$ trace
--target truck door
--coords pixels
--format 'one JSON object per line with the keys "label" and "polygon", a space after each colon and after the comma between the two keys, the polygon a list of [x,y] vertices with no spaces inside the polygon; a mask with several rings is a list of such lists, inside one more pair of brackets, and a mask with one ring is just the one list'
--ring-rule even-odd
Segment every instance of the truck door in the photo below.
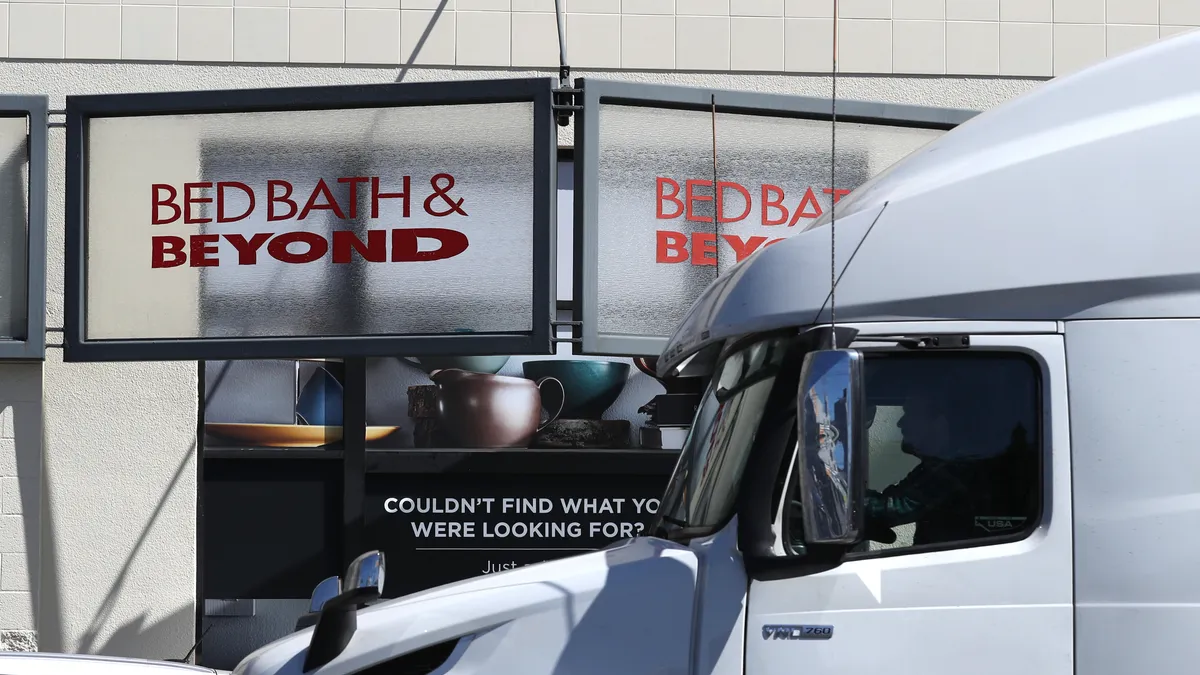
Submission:
{"label": "truck door", "polygon": [[746,621],[745,668],[746,675],[925,675],[992,674],[1067,675],[1073,672],[1073,568],[1070,463],[1064,346],[1061,334],[972,336],[969,349],[924,351],[856,344],[863,352],[868,426],[868,529],[876,540],[838,551],[805,550],[800,518],[784,511],[797,509],[795,469],[790,470],[773,528],[779,534],[775,563],[768,572],[751,571]]}

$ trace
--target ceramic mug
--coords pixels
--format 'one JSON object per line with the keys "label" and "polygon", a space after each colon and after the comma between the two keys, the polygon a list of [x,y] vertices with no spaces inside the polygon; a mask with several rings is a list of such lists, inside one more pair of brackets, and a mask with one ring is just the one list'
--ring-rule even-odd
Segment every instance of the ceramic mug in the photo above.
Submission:
{"label": "ceramic mug", "polygon": [[442,436],[454,447],[469,448],[498,448],[527,447],[537,434],[561,415],[562,405],[543,423],[541,388],[547,381],[553,381],[562,391],[562,383],[552,377],[542,378],[536,382],[523,378],[482,374],[456,369],[434,370],[430,375],[438,390],[438,427]]}

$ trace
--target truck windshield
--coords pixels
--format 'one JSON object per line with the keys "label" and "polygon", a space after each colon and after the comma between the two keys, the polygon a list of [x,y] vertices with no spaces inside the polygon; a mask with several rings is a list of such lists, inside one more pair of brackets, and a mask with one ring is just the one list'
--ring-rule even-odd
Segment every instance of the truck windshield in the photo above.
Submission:
{"label": "truck windshield", "polygon": [[660,517],[665,524],[694,531],[720,527],[728,518],[734,509],[739,484],[769,397],[792,337],[784,336],[763,339],[732,352],[718,365],[705,393],[660,507]]}

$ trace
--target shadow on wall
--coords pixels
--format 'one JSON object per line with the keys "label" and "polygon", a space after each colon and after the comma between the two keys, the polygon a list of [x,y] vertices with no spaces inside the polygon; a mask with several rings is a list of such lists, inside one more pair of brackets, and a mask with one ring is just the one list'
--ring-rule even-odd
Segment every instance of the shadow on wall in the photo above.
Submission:
{"label": "shadow on wall", "polygon": [[[39,610],[38,640],[40,651],[81,653],[148,658],[182,658],[192,640],[195,622],[195,605],[187,604],[165,616],[149,619],[155,608],[146,606],[146,595],[138,586],[173,583],[171,579],[147,579],[144,572],[136,582],[130,582],[135,562],[146,547],[152,531],[158,526],[165,507],[189,469],[195,471],[194,459],[197,448],[194,439],[191,445],[182,455],[172,478],[164,488],[155,508],[142,526],[132,546],[119,566],[103,599],[81,633],[74,640],[69,634],[65,619],[64,591],[58,541],[52,520],[48,520],[44,533],[44,570],[48,576],[44,585]],[[180,645],[180,630],[186,631],[187,645],[178,653],[164,653],[165,645]],[[113,615],[134,616],[114,626]],[[51,481],[47,474],[45,496],[48,504]],[[183,543],[194,550],[195,541],[188,541]],[[122,602],[126,607],[119,611]]]}
{"label": "shadow on wall", "polygon": [[449,0],[440,0],[422,34],[416,43],[410,56],[400,69],[395,82],[402,82],[429,38],[436,24],[441,17],[448,4]]}
{"label": "shadow on wall", "polygon": [[5,613],[0,616],[0,646],[6,649],[25,650],[36,647],[35,626],[39,569],[42,455],[42,373],[40,364],[7,364],[0,367],[0,483],[3,487],[0,499],[0,533],[0,596],[7,600]]}
{"label": "shadow on wall", "polygon": [[[194,609],[186,606],[180,608],[168,616],[158,620],[151,620],[145,611],[120,626],[102,641],[90,645],[86,652],[115,656],[125,656],[154,657],[153,645],[170,644],[178,630],[177,626],[181,623],[194,621]],[[163,653],[157,658],[166,659],[184,658],[185,652],[179,653]]]}
{"label": "shadow on wall", "polygon": [[202,631],[209,631],[204,639],[202,665],[211,668],[231,670],[246,656],[266,644],[291,634],[299,617],[307,611],[309,600],[256,600],[254,617],[205,617]]}
{"label": "shadow on wall", "polygon": [[[36,618],[40,541],[42,453],[42,364],[6,364],[0,370],[0,512],[2,539],[0,547],[0,594],[6,601],[7,612],[0,619],[0,648],[25,650],[36,647]],[[25,290],[28,267],[24,256],[16,253],[27,249],[26,234],[23,229],[4,228],[0,235],[0,269],[8,268],[0,277],[0,318],[0,337],[27,338],[25,320],[28,314]],[[0,211],[13,222],[24,222],[27,217],[27,146],[16,146],[0,164]]]}

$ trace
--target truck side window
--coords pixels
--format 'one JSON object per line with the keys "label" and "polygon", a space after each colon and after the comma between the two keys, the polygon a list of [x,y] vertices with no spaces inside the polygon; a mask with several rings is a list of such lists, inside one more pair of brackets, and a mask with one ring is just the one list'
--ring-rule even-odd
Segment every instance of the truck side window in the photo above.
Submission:
{"label": "truck side window", "polygon": [[897,539],[891,543],[867,542],[866,550],[944,545],[986,538],[1021,536],[1037,525],[1041,500],[1041,414],[1038,365],[1030,358],[1013,352],[974,353],[957,354],[879,354],[865,360],[866,400],[869,409],[867,530],[890,529]]}
{"label": "truck side window", "polygon": [[868,431],[868,485],[866,516],[868,539],[853,550],[851,556],[876,555],[887,549],[913,550],[975,545],[1024,537],[1037,526],[1041,513],[1043,458],[1039,370],[1035,361],[1017,352],[972,352],[954,354],[866,353],[864,368]]}

